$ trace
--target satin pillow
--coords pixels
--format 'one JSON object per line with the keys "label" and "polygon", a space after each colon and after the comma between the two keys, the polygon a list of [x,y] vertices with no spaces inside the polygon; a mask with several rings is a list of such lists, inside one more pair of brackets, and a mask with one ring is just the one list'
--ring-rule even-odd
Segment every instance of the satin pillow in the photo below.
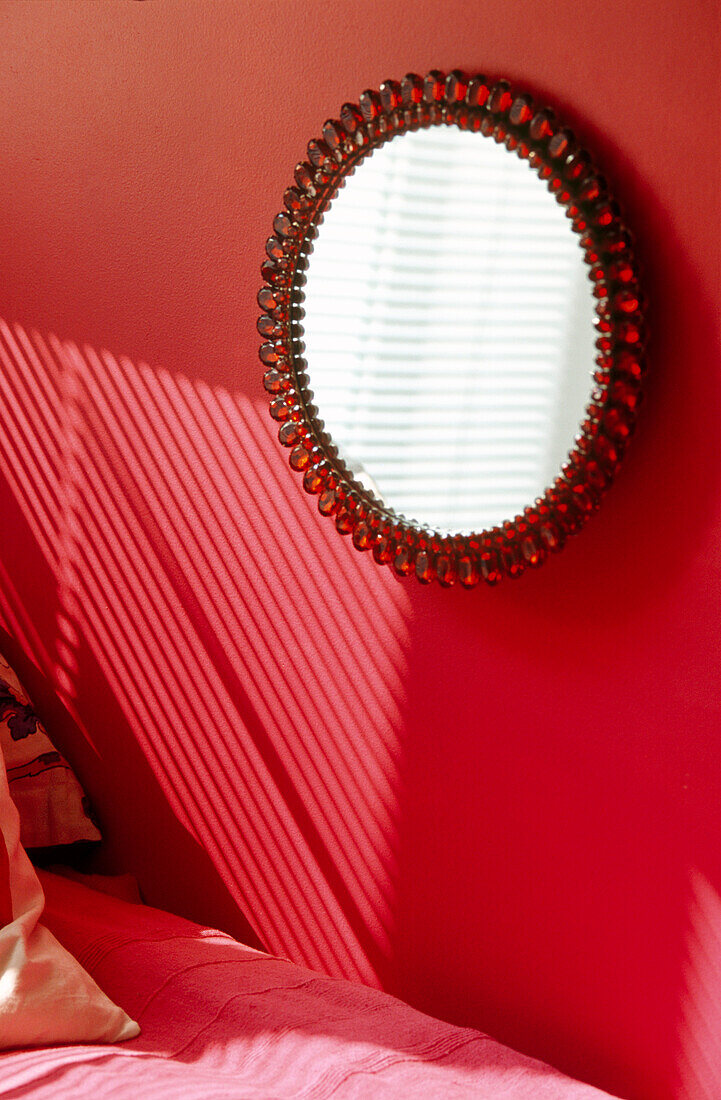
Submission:
{"label": "satin pillow", "polygon": [[138,1025],[108,998],[80,965],[39,921],[44,907],[44,895],[39,880],[20,842],[19,816],[10,796],[5,767],[0,753],[0,1049],[84,1042],[115,1042],[132,1038],[139,1033]]}
{"label": "satin pillow", "polygon": [[54,747],[14,671],[0,653],[0,746],[4,756],[11,793],[21,819],[21,842],[25,848],[38,848],[84,841],[98,841],[102,837],[88,814],[88,802],[80,785],[69,764]]}

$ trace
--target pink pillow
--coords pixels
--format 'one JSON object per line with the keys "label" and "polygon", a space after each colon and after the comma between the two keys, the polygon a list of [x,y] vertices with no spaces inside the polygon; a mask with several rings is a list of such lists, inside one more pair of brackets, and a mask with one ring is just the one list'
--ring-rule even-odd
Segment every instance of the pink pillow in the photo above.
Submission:
{"label": "pink pillow", "polygon": [[19,839],[20,827],[19,816],[10,796],[4,761],[0,752],[0,1049],[22,1046],[51,1045],[81,1042],[115,1042],[139,1035],[138,1025],[107,997],[80,965],[39,921],[44,905],[44,895],[39,881]]}
{"label": "pink pillow", "polygon": [[87,800],[77,779],[66,760],[57,751],[47,735],[14,671],[0,653],[0,747],[4,755],[11,792],[21,820],[21,842],[26,849],[68,844],[78,841],[99,841],[101,834],[88,816]]}

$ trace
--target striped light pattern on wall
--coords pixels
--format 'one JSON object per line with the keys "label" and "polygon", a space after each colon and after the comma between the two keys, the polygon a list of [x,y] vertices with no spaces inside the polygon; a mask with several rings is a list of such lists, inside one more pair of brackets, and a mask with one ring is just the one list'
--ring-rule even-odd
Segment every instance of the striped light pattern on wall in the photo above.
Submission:
{"label": "striped light pattern on wall", "polygon": [[[294,491],[262,402],[92,346],[31,331],[0,319],[0,468],[55,581],[45,596],[57,603],[57,639],[40,642],[5,569],[0,567],[0,618],[42,669],[73,716],[80,710],[78,648],[88,645],[177,820],[204,849],[265,947],[317,970],[379,986],[392,949],[409,596],[386,571],[364,568],[360,557],[338,539],[329,548],[309,497]],[[293,501],[305,510],[305,523],[291,524]],[[123,745],[115,747],[122,768]]]}
{"label": "striped light pattern on wall", "polygon": [[311,384],[320,414],[351,470],[397,512],[438,529],[468,532],[497,524],[523,510],[554,480],[578,429],[589,394],[594,351],[593,298],[580,247],[563,210],[527,165],[482,135],[439,127],[399,136],[374,152],[350,178],[324,217],[309,266],[304,325]]}

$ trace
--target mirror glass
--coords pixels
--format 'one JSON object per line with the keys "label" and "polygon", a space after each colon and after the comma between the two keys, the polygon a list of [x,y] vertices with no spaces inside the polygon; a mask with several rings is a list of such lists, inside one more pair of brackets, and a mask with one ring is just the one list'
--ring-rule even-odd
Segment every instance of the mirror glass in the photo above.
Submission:
{"label": "mirror glass", "polygon": [[302,323],[310,385],[319,414],[353,477],[396,513],[440,531],[471,533],[511,520],[551,485],[570,449],[589,400],[595,351],[594,297],[582,251],[565,212],[528,164],[489,138],[449,125],[398,135],[374,151],[346,180],[325,215],[310,257]]}

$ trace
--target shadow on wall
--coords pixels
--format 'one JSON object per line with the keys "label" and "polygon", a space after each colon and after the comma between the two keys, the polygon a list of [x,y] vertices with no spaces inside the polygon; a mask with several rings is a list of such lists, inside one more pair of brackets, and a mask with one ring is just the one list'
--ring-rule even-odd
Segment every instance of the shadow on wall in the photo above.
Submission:
{"label": "shadow on wall", "polygon": [[[345,547],[317,543],[312,525],[284,524],[288,491],[298,512],[297,489],[285,475],[267,414],[248,399],[101,352],[0,323],[0,452],[12,490],[55,578],[60,609],[52,654],[45,654],[57,692],[73,713],[79,644],[88,643],[177,818],[205,847],[224,882],[268,949],[325,971],[377,984],[391,943],[407,597],[393,577],[375,570],[362,586]],[[40,642],[24,639],[30,651]]]}
{"label": "shadow on wall", "polygon": [[[528,665],[529,684],[496,690],[476,696],[478,648],[470,638],[471,603],[453,620],[454,640],[433,619],[434,598],[454,599],[456,594],[425,592],[424,608],[435,629],[416,631],[410,671],[409,623],[418,612],[410,591],[325,531],[285,467],[262,396],[257,405],[243,395],[0,322],[0,458],[14,500],[32,534],[45,585],[56,602],[55,633],[33,629],[6,567],[0,564],[0,615],[7,629],[45,671],[78,725],[88,712],[88,660],[99,666],[125,718],[99,736],[94,718],[83,732],[94,753],[124,759],[111,791],[121,832],[126,809],[141,814],[149,791],[133,792],[140,751],[179,823],[160,874],[195,876],[197,865],[186,866],[177,833],[193,836],[267,949],[326,972],[385,986],[433,1014],[487,1028],[500,1038],[613,1090],[615,1082],[599,1066],[616,1066],[618,1088],[636,1080],[634,1097],[649,1097],[644,1067],[655,1066],[661,1095],[697,1100],[719,1095],[716,1037],[721,1016],[721,909],[713,866],[694,873],[690,897],[679,813],[650,761],[632,709],[610,739],[591,728],[556,732],[537,712],[553,715],[554,684],[542,663]],[[590,672],[588,714],[604,713],[608,678]],[[516,594],[488,614],[487,628],[503,639]],[[451,752],[437,734],[441,714],[462,751]],[[437,675],[437,646],[446,646],[454,675]],[[676,1092],[666,1091],[672,1059],[680,1076]],[[685,982],[678,981],[685,928],[687,939]],[[489,740],[472,721],[481,703]],[[479,948],[478,936],[497,946],[491,953]],[[529,726],[517,720],[530,699]],[[546,630],[561,629],[549,613]]]}

